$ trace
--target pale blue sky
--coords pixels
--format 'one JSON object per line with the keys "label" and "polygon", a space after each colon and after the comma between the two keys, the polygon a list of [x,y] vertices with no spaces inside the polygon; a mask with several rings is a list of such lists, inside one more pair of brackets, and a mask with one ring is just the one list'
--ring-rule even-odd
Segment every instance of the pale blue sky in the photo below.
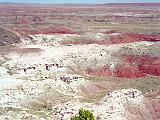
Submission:
{"label": "pale blue sky", "polygon": [[0,0],[0,2],[7,2],[22,3],[41,3],[50,4],[54,3],[52,4],[56,3],[54,4],[61,3],[89,3],[93,4],[98,3],[113,3],[118,2],[118,3],[122,2],[126,3],[124,2],[137,2],[135,3],[140,2],[160,2],[160,0]]}

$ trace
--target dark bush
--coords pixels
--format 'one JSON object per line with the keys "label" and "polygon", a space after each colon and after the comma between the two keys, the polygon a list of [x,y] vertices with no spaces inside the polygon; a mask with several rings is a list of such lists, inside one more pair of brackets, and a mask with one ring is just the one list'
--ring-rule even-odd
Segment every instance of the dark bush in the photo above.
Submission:
{"label": "dark bush", "polygon": [[79,115],[72,117],[71,120],[95,120],[95,118],[93,114],[94,113],[92,113],[88,110],[80,109],[79,111]]}

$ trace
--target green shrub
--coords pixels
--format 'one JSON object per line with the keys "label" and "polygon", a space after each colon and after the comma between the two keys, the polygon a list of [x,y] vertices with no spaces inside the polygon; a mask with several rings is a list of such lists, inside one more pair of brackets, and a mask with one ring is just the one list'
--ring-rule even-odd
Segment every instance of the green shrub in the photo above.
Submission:
{"label": "green shrub", "polygon": [[88,110],[80,109],[79,111],[79,115],[72,117],[71,120],[95,120],[95,118],[93,114],[94,113],[92,113]]}

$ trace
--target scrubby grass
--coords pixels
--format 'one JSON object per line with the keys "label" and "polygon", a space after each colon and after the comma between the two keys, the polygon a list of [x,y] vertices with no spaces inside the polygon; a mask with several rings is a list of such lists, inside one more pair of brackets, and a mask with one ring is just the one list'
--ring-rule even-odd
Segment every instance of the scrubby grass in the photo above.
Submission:
{"label": "scrubby grass", "polygon": [[[17,119],[17,115],[20,114],[21,116],[22,112],[23,112],[28,114],[29,116],[27,117],[28,116],[23,116],[28,118],[26,119],[31,119],[28,117],[30,116],[33,120],[35,118],[32,118],[32,114],[33,116],[37,116],[39,118],[44,118],[48,120],[49,119],[54,119],[54,114],[52,110],[39,110],[25,109],[20,108],[8,107],[2,107],[4,108],[0,107],[0,116],[4,116],[2,115],[6,116],[6,115],[10,118],[11,117],[13,119]],[[6,120],[8,120],[7,117]]]}
{"label": "scrubby grass", "polygon": [[[121,78],[112,78],[109,80],[115,83],[116,83],[116,87],[111,89],[114,89],[112,90],[117,89],[123,89],[134,88],[140,90],[144,93],[148,92],[152,90],[159,90],[160,88],[160,78],[158,77],[146,77],[142,78],[137,78],[127,79],[123,78],[125,79]],[[104,80],[108,80],[110,79],[106,79]],[[97,77],[96,79],[98,79]]]}
{"label": "scrubby grass", "polygon": [[83,102],[89,102],[89,103],[91,102],[98,103],[99,101],[100,100],[109,93],[110,93],[116,90],[125,89],[135,88],[136,89],[142,91],[143,94],[146,95],[148,95],[145,93],[150,93],[152,91],[160,90],[160,78],[158,77],[153,77],[137,78],[128,79],[126,78],[108,77],[108,78],[106,77],[86,77],[87,80],[90,80],[90,82],[99,83],[104,83],[102,87],[106,87],[103,91],[95,93],[94,95],[84,94],[82,99],[80,99],[82,103]]}
{"label": "scrubby grass", "polygon": [[84,97],[80,99],[81,102],[94,103],[99,103],[99,102],[102,98],[106,96],[109,91],[105,90],[100,92],[99,92],[93,95],[89,95],[87,94],[86,96],[82,96]]}
{"label": "scrubby grass", "polygon": [[[99,76],[85,76],[84,78],[88,80],[96,82],[97,81],[110,81],[115,80],[115,77],[111,77]],[[117,80],[122,78],[116,78]]]}
{"label": "scrubby grass", "polygon": [[151,90],[156,90],[160,89],[160,77],[156,77],[152,76],[149,77],[135,78],[130,79],[126,78],[110,77],[105,77],[101,76],[99,77],[91,76],[89,77],[85,77],[85,79],[95,82],[104,81],[110,81],[116,84],[116,87],[111,89],[114,89],[112,90],[121,89],[134,88],[140,90],[145,93]]}
{"label": "scrubby grass", "polygon": [[160,32],[160,24],[158,23],[150,23],[152,24],[148,23],[147,24],[143,23],[136,23],[138,24],[132,23],[134,24],[128,23],[117,23],[115,24],[108,23],[104,24],[96,25],[91,28],[99,30],[98,29],[114,30],[117,30],[123,32],[129,32],[144,33],[149,33],[147,34],[151,33],[155,33],[153,32],[157,33]]}
{"label": "scrubby grass", "polygon": [[36,100],[31,102],[31,104],[30,102],[31,106],[30,109],[34,110],[49,109],[47,110],[52,109],[53,106],[58,104],[67,102],[68,101],[74,99],[70,96],[69,96],[61,94],[55,90],[51,89],[53,90],[50,90],[43,95],[39,97],[40,98]]}
{"label": "scrubby grass", "polygon": [[129,88],[134,88],[140,90],[144,93],[148,92],[152,90],[159,90],[160,88],[160,78],[158,77],[144,77],[146,78],[141,78],[131,79],[124,81],[120,81],[118,82],[119,84],[118,88],[124,88],[122,89]]}
{"label": "scrubby grass", "polygon": [[123,89],[127,89],[134,88],[139,90],[143,92],[144,96],[147,92],[148,93],[152,91],[160,90],[160,77],[158,77],[150,76],[150,77],[134,78],[130,79],[126,78],[108,77],[109,78],[105,77],[86,77],[86,79],[91,81],[92,82],[97,83],[101,82],[106,81],[108,81],[108,85],[107,82],[105,83],[107,84],[103,86],[106,86],[106,90],[102,92],[96,94],[92,97],[84,97],[86,98],[82,101],[87,101],[91,102],[99,100],[109,93],[113,91]]}

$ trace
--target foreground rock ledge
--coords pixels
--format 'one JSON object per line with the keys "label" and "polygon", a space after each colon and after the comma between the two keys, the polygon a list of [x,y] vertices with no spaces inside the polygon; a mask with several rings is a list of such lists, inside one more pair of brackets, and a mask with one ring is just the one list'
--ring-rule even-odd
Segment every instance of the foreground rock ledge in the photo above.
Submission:
{"label": "foreground rock ledge", "polygon": [[75,115],[78,114],[79,109],[83,108],[92,111],[95,116],[97,120],[130,120],[134,119],[139,120],[151,120],[155,119],[153,113],[152,108],[148,109],[147,108],[147,104],[149,104],[143,95],[141,91],[134,89],[121,89],[123,90],[118,90],[111,93],[104,97],[98,104],[99,105],[92,103],[82,103],[79,101],[73,101],[60,105],[54,106],[53,109],[55,112],[56,110],[55,115],[57,120],[70,120],[70,117]]}

